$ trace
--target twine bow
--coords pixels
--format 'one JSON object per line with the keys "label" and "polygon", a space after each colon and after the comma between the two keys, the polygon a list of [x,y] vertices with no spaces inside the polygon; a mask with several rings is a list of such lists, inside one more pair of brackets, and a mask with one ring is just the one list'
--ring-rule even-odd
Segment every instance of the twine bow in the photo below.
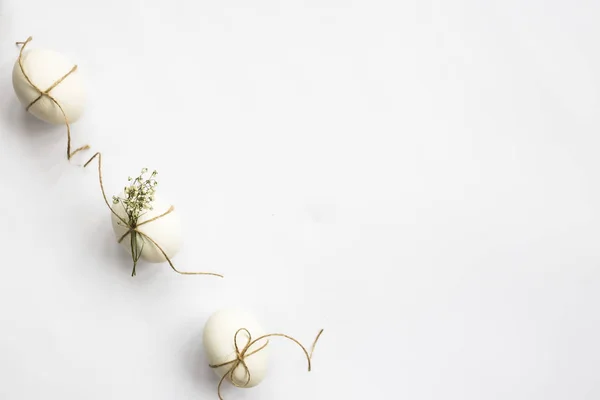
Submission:
{"label": "twine bow", "polygon": [[88,166],[95,158],[98,158],[98,173],[100,186],[103,198],[107,206],[114,215],[124,224],[128,227],[128,231],[117,241],[121,243],[127,236],[131,235],[132,258],[134,263],[133,266],[132,276],[136,276],[136,266],[143,249],[143,241],[142,244],[142,248],[138,248],[137,243],[137,234],[144,240],[147,240],[155,246],[161,253],[174,271],[183,275],[209,275],[224,278],[221,274],[206,272],[194,272],[180,271],[176,269],[173,263],[166,253],[158,243],[149,236],[138,229],[141,226],[157,220],[165,216],[174,211],[174,207],[172,206],[164,213],[141,223],[134,224],[118,215],[111,206],[107,198],[103,184],[102,169],[102,156],[100,152],[97,152],[84,164],[84,168]]}
{"label": "twine bow", "polygon": [[26,72],[23,65],[23,53],[27,44],[33,39],[30,35],[25,42],[16,42],[16,45],[21,46],[18,59],[19,68],[29,85],[37,91],[38,95],[26,108],[27,112],[35,104],[44,97],[50,99],[59,109],[62,114],[67,130],[67,159],[70,160],[72,156],[80,151],[90,149],[89,145],[81,146],[71,153],[71,132],[69,120],[62,106],[50,93],[51,91],[61,83],[69,76],[77,70],[77,65],[74,65],[69,72],[68,72],[56,81],[49,87],[45,90],[40,89],[37,85],[34,84]]}
{"label": "twine bow", "polygon": [[[308,362],[308,373],[312,368],[312,356],[317,343],[324,330],[320,330],[311,347],[310,352],[296,339],[288,335],[277,333],[264,335],[252,340],[252,336],[248,329],[244,328],[239,328],[234,335],[235,359],[219,364],[210,364],[209,366],[214,369],[230,365],[231,367],[222,377],[218,385],[218,396],[220,400],[224,400],[221,393],[221,388],[224,381],[228,378],[233,385],[240,388],[246,387],[251,382],[251,374],[245,360],[249,357],[264,349],[270,343],[268,341],[257,349],[249,352],[249,349],[258,342],[270,337],[282,337],[290,340],[297,344],[303,350]],[[244,382],[240,383],[236,381],[235,372],[240,367],[244,369],[244,375],[246,378]],[[243,331],[247,337],[247,343],[241,350],[238,345],[238,336]]]}

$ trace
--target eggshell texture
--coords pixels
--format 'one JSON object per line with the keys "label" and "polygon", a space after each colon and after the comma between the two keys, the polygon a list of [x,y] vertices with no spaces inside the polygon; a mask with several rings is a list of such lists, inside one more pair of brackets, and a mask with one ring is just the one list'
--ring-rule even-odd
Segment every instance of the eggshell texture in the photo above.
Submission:
{"label": "eggshell texture", "polygon": [[[181,223],[177,211],[173,210],[172,212],[158,219],[138,227],[138,230],[151,238],[162,248],[170,259],[174,257],[180,249],[182,244],[182,236]],[[144,238],[144,246],[142,250],[141,257],[145,261],[153,263],[161,263],[166,261],[165,257],[153,243]],[[171,205],[165,202],[160,199],[156,198],[152,205],[153,209],[148,211],[138,219],[138,224],[156,217],[166,212]],[[111,213],[113,229],[117,240],[121,238],[129,229],[124,223]],[[111,205],[114,211],[122,218],[126,221],[128,220],[125,209],[121,203]],[[131,255],[131,239],[129,235],[120,243]],[[119,197],[125,197],[122,193]]]}
{"label": "eggshell texture", "polygon": [[[22,61],[24,69],[33,84],[43,91],[47,89],[71,70],[74,64],[58,53],[50,50],[32,49],[23,53]],[[77,69],[49,92],[62,107],[70,123],[77,121],[82,114],[85,106],[85,93],[80,73]],[[65,120],[62,113],[57,105],[47,97],[43,95],[28,111],[36,117],[51,124],[64,124]],[[23,107],[26,107],[39,96],[39,92],[29,84],[16,60],[13,70],[13,86],[16,94]]]}
{"label": "eggshell texture", "polygon": [[[203,337],[203,345],[210,365],[216,365],[236,359],[234,341],[235,334],[241,328],[246,328],[254,340],[263,335],[264,331],[255,318],[248,313],[238,310],[227,309],[218,311],[211,316],[205,325]],[[269,346],[244,359],[250,372],[250,382],[244,387],[249,388],[257,385],[265,378],[267,371]],[[239,385],[243,385],[248,379],[244,368],[240,366],[234,371],[234,379]],[[248,335],[244,332],[239,332],[237,341],[240,351],[248,344]],[[232,364],[214,369],[217,374],[221,377],[231,369]],[[264,339],[251,346],[247,352],[250,353],[264,345],[268,340]]]}

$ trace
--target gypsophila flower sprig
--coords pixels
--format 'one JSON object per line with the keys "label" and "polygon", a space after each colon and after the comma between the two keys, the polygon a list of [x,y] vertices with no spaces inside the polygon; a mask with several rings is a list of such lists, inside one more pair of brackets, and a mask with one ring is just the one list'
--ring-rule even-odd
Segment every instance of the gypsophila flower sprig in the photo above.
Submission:
{"label": "gypsophila flower sprig", "polygon": [[113,196],[113,204],[122,203],[130,220],[137,222],[140,216],[147,211],[152,209],[152,204],[158,183],[156,179],[157,171],[153,171],[149,177],[145,177],[149,170],[147,168],[143,168],[140,175],[134,179],[132,177],[128,177],[129,185],[124,188],[125,199],[117,196]]}
{"label": "gypsophila flower sprig", "polygon": [[124,188],[124,197],[113,196],[113,204],[122,204],[128,218],[127,224],[131,231],[131,236],[130,240],[131,244],[132,258],[134,263],[133,267],[132,276],[136,276],[136,266],[141,256],[145,243],[144,237],[135,231],[139,218],[148,211],[152,210],[152,203],[154,200],[155,193],[158,183],[156,179],[157,173],[155,169],[148,177],[148,168],[143,168],[139,176],[135,178],[128,177],[129,185]]}

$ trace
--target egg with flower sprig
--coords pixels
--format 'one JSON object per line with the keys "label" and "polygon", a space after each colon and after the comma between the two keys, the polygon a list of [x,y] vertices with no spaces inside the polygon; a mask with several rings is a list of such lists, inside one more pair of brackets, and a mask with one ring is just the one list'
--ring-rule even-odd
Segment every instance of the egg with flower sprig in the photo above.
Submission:
{"label": "egg with flower sprig", "polygon": [[151,263],[162,263],[171,260],[181,248],[182,242],[182,236],[181,223],[178,215],[173,206],[161,200],[156,197],[157,179],[157,172],[148,173],[148,169],[144,168],[137,178],[128,177],[128,184],[120,195],[113,196],[112,207],[112,223],[116,238],[132,257],[134,263],[133,267],[132,276],[135,276],[137,263],[141,259]]}

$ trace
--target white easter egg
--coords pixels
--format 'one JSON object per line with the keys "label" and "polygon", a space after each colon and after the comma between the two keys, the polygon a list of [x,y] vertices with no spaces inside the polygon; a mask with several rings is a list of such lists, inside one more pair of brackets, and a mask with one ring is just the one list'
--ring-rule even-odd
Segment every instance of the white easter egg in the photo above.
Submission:
{"label": "white easter egg", "polygon": [[[247,329],[253,341],[263,335],[264,331],[256,319],[248,313],[238,310],[227,309],[215,312],[208,320],[204,328],[203,345],[210,365],[217,365],[236,359],[234,340],[236,332],[242,328]],[[250,373],[250,381],[245,385],[248,378],[246,370],[241,366],[234,371],[234,380],[241,387],[249,388],[258,385],[265,377],[267,372],[268,346],[244,359]],[[237,337],[237,344],[241,352],[248,343],[248,334],[242,330]],[[267,343],[269,339],[263,339],[252,345],[247,351],[247,354],[258,349]],[[213,369],[221,378],[231,369],[232,364]]]}
{"label": "white easter egg", "polygon": [[[44,92],[65,75],[73,68],[74,64],[60,54],[51,50],[31,49],[23,52],[22,61],[23,69],[33,84]],[[70,123],[77,121],[82,114],[85,106],[85,93],[80,73],[76,70],[49,92],[52,97],[61,105]],[[52,124],[65,124],[64,117],[58,106],[48,97],[44,96],[29,108],[29,112],[39,119]],[[13,86],[16,94],[23,107],[29,106],[40,94],[26,79],[17,59],[13,69]]]}
{"label": "white easter egg", "polygon": [[[180,219],[176,210],[172,210],[169,214],[148,223],[138,226],[137,230],[146,235],[158,244],[171,260],[177,253],[180,249],[182,244],[182,232]],[[138,236],[138,240],[145,240],[141,254],[141,258],[147,262],[156,263],[161,263],[166,261],[166,259],[160,250],[150,241],[142,236]],[[138,220],[138,225],[143,223],[164,213],[169,209],[171,205],[159,199],[155,199],[151,204],[153,209],[145,212]],[[111,212],[113,229],[117,240],[121,238],[130,228]],[[127,214],[123,205],[120,203],[111,205],[114,211],[124,220],[128,220]],[[131,255],[131,235],[129,235],[120,243]],[[119,197],[124,198],[123,193]]]}

